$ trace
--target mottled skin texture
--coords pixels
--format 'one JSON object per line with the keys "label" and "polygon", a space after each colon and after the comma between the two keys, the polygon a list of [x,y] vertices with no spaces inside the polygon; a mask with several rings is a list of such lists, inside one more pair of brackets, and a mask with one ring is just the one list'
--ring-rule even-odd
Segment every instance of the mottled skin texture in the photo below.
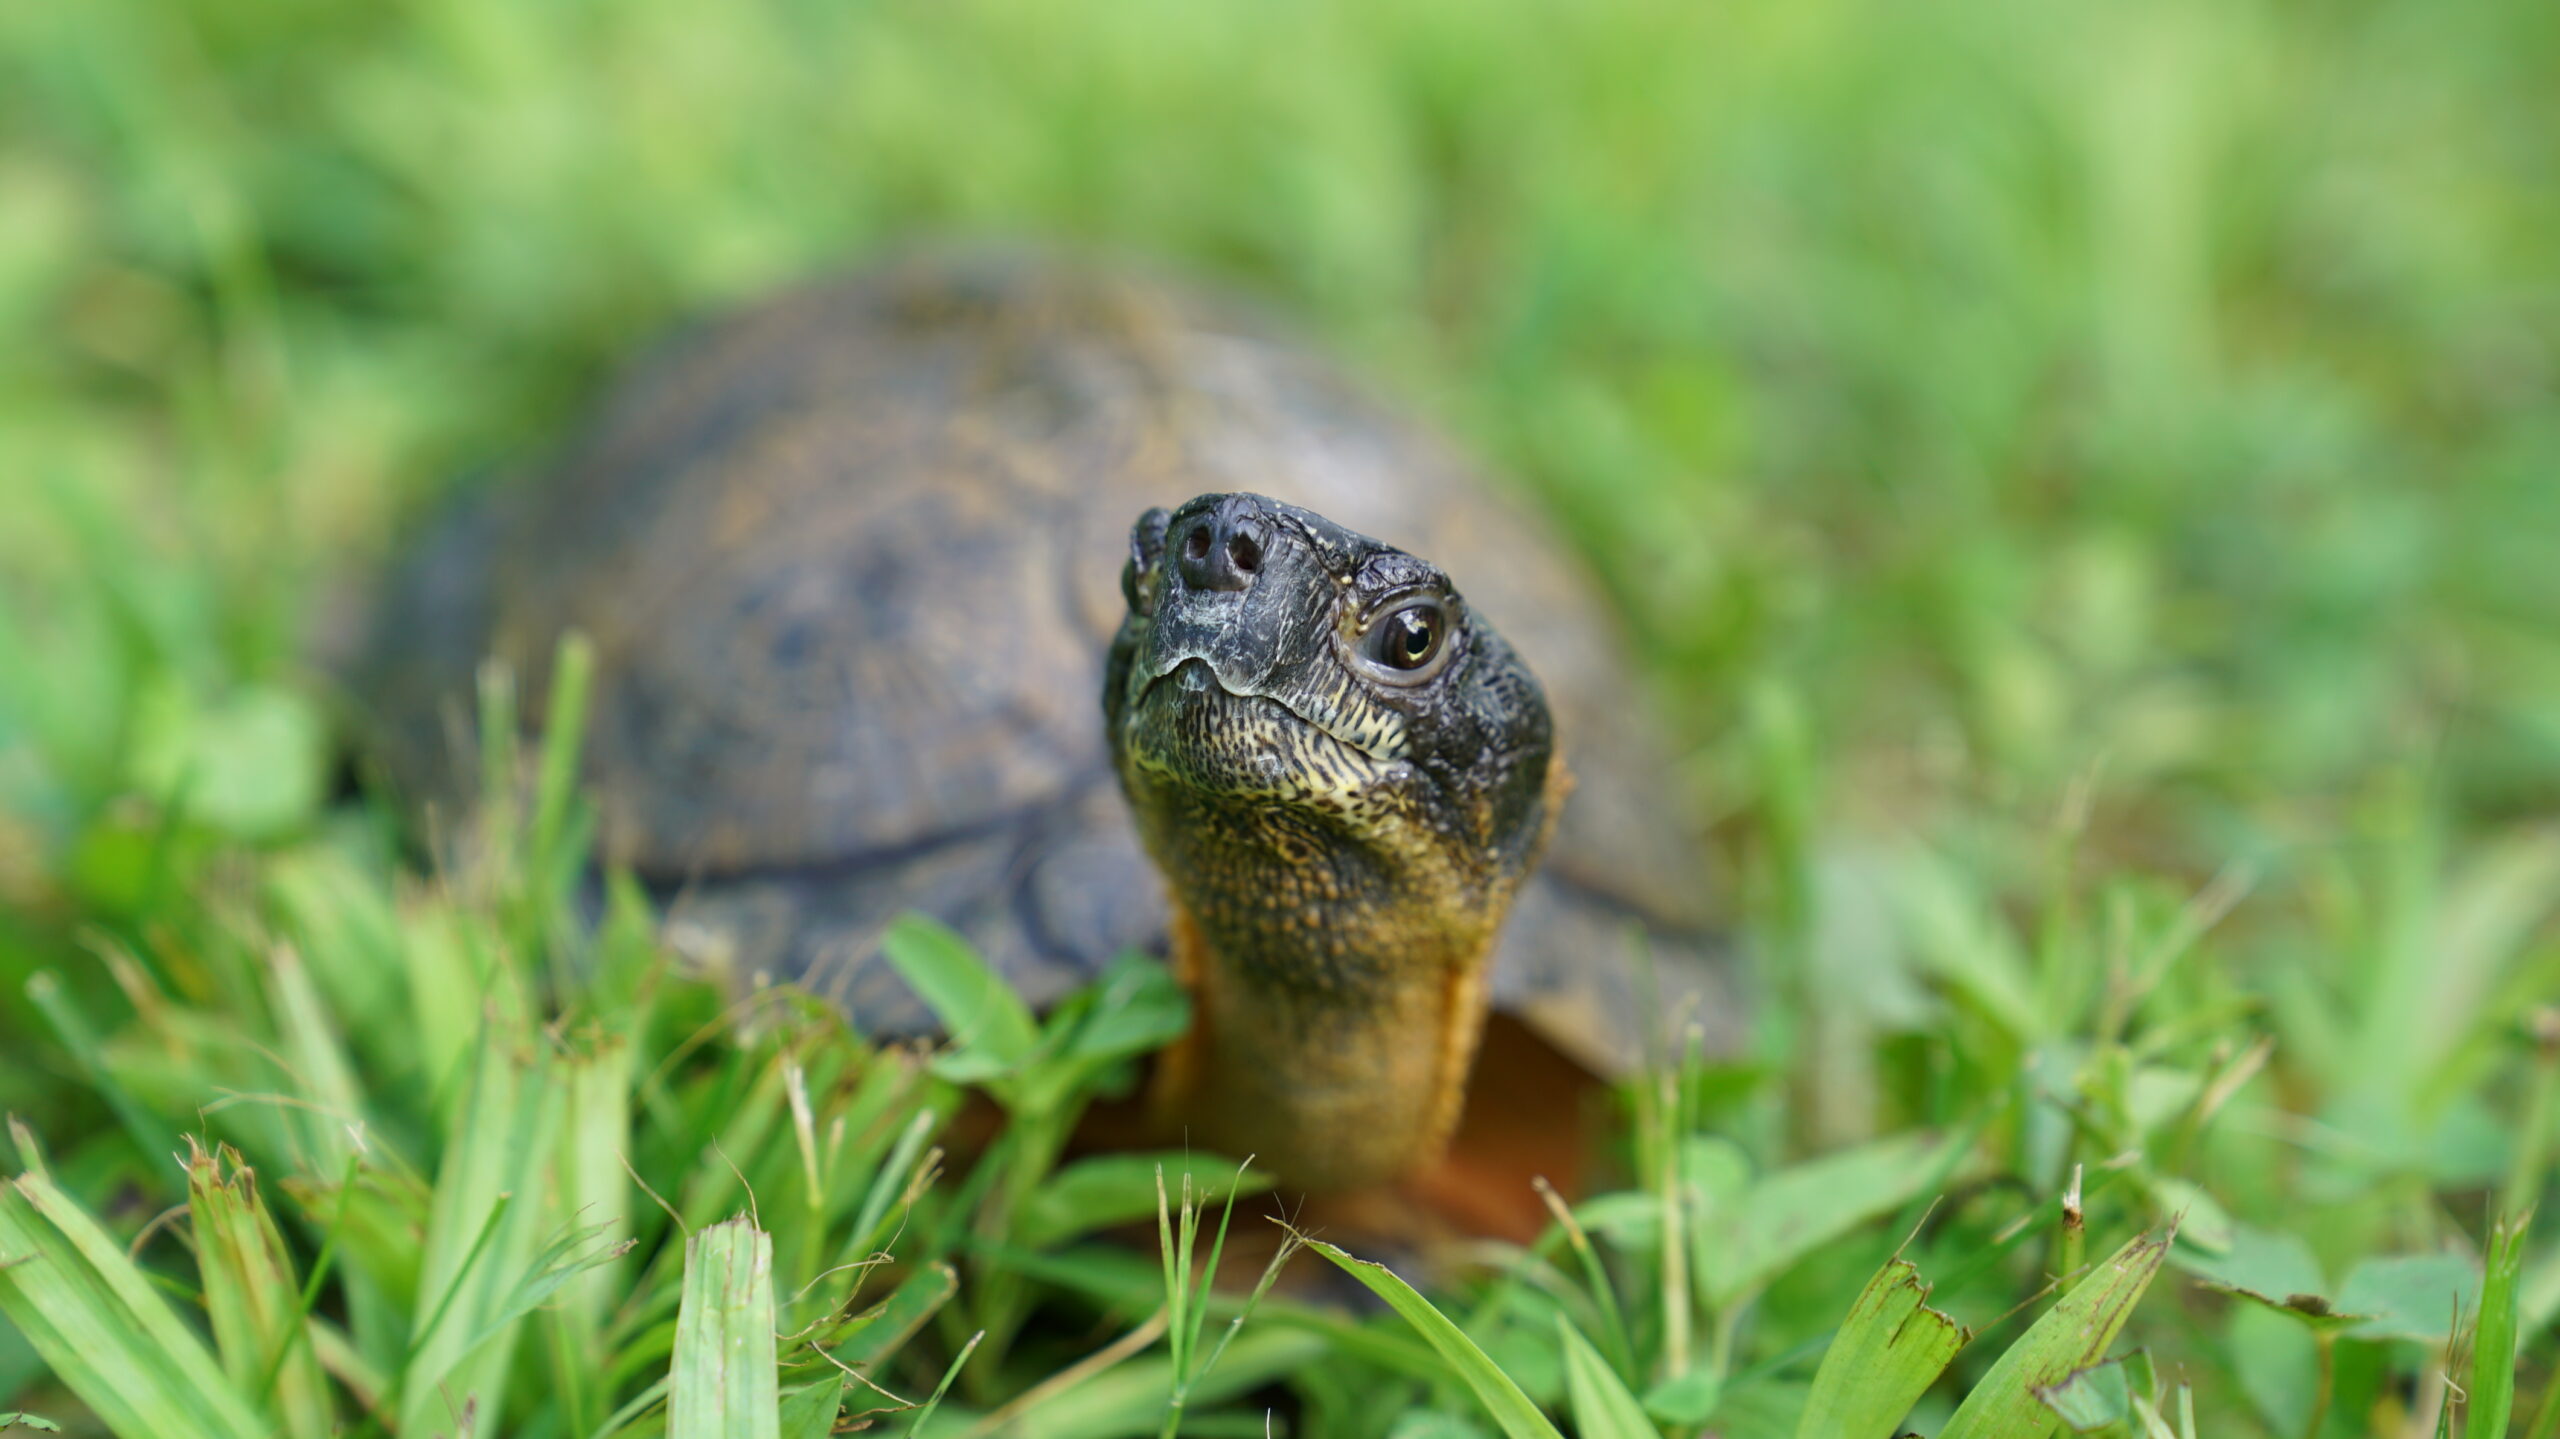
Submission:
{"label": "mottled skin texture", "polygon": [[[1338,1188],[1381,1181],[1439,1154],[1454,1124],[1483,1019],[1495,939],[1516,893],[1543,850],[1565,786],[1544,694],[1519,658],[1434,566],[1301,509],[1251,494],[1206,496],[1138,521],[1124,585],[1131,608],[1112,647],[1102,695],[1115,763],[1147,850],[1165,872],[1174,905],[1173,955],[1195,998],[1195,1030],[1158,1071],[1160,1107],[1194,1134],[1230,1152],[1251,1154],[1309,1187]],[[1367,658],[1407,615],[1425,616],[1405,668]]]}
{"label": "mottled skin texture", "polygon": [[[396,785],[424,805],[449,808],[472,789],[466,725],[473,667],[491,653],[515,666],[538,721],[545,662],[566,627],[593,638],[599,663],[585,763],[606,857],[651,886],[686,949],[739,974],[805,978],[872,1034],[922,1033],[932,1020],[877,956],[880,928],[901,909],[927,910],[961,930],[1038,1005],[1051,1001],[1125,949],[1172,950],[1167,883],[1142,847],[1094,710],[1107,651],[1128,607],[1118,583],[1131,515],[1208,491],[1269,494],[1444,565],[1544,683],[1560,745],[1577,770],[1547,861],[1520,889],[1492,962],[1492,999],[1589,1070],[1618,1071],[1667,1012],[1730,1034],[1726,976],[1706,927],[1705,869],[1608,617],[1574,567],[1448,451],[1246,310],[1139,274],[1012,258],[936,256],[786,293],[678,338],[612,392],[593,424],[543,472],[445,520],[385,595],[351,685]],[[1623,961],[1634,934],[1657,958],[1659,1003]]]}

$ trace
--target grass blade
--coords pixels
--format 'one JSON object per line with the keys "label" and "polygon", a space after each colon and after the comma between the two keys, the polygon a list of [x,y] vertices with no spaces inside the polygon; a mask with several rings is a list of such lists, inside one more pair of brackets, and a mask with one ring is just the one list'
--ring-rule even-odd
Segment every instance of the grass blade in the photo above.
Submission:
{"label": "grass blade", "polygon": [[30,1174],[0,1185],[0,1314],[19,1330],[57,1378],[121,1439],[155,1439],[182,1434],[211,1439],[262,1439],[269,1429],[234,1390],[196,1335],[174,1314],[118,1243],[42,1177]]}
{"label": "grass blade", "polygon": [[326,1002],[297,950],[289,945],[277,945],[266,953],[266,976],[282,1039],[307,1107],[296,1106],[285,1113],[300,1146],[294,1160],[302,1173],[345,1173],[354,1156],[354,1144],[347,1131],[351,1117],[364,1113],[361,1091]]}
{"label": "grass blade", "polygon": [[2164,1262],[2174,1235],[2174,1228],[2140,1234],[2094,1270],[2010,1347],[1971,1391],[1941,1431],[1938,1439],[2043,1439],[2060,1420],[2038,1396],[2038,1391],[2057,1387],[2079,1371],[2097,1365]]}
{"label": "grass blade", "polygon": [[2465,1433],[2489,1438],[2506,1434],[2513,1409],[2518,1351],[2518,1295],[2530,1214],[2492,1225],[2485,1262],[2486,1272],[2473,1344],[2473,1364]]}
{"label": "grass blade", "polygon": [[192,1144],[187,1187],[206,1304],[225,1371],[237,1391],[264,1400],[270,1392],[285,1433],[300,1439],[324,1439],[334,1430],[330,1398],[304,1325],[303,1307],[280,1232],[262,1202],[253,1173],[227,1148],[208,1153]]}
{"label": "grass blade", "polygon": [[1576,1429],[1582,1439],[1657,1439],[1657,1432],[1639,1402],[1588,1340],[1560,1313],[1556,1321],[1569,1397]]}
{"label": "grass blade", "polygon": [[668,1439],[779,1439],[780,1424],[771,1238],[741,1217],[710,1226],[688,1240],[683,1292],[670,1385]]}
{"label": "grass blade", "polygon": [[[946,1370],[933,1392],[917,1412],[907,1431],[909,1439],[916,1439],[922,1435],[957,1376],[984,1339],[984,1331],[971,1335]],[[678,1439],[671,1434],[670,1439]]]}
{"label": "grass blade", "polygon": [[1898,1255],[1887,1262],[1857,1298],[1817,1372],[1797,1433],[1800,1439],[1881,1439],[1896,1432],[1896,1426],[1970,1339],[1970,1332],[1944,1313],[1926,1306],[1931,1289],[1912,1264]]}
{"label": "grass blade", "polygon": [[1039,1033],[1030,1011],[1017,994],[961,936],[939,922],[910,913],[894,920],[882,937],[883,955],[940,1019],[956,1049],[982,1054],[1001,1072],[1030,1057]]}
{"label": "grass blade", "polygon": [[[626,1037],[592,1026],[571,1037],[559,1066],[564,1072],[564,1116],[556,1160],[558,1204],[568,1223],[619,1237],[629,1237],[632,1188],[621,1154],[628,1143],[632,1119],[629,1047]],[[555,1343],[565,1347],[560,1398],[572,1432],[583,1432],[595,1423],[594,1401],[587,1391],[591,1376],[605,1372],[608,1356],[602,1328],[620,1286],[612,1272],[600,1265],[584,1271],[561,1292],[553,1312]]]}
{"label": "grass blade", "polygon": [[472,1084],[456,1114],[432,1198],[418,1297],[417,1324],[399,1384],[401,1432],[429,1433],[469,1405],[486,1414],[501,1412],[522,1315],[501,1318],[521,1276],[528,1272],[537,1243],[538,1204],[552,1160],[563,1094],[546,1053],[519,1051],[520,1040],[494,1020],[481,1038]]}
{"label": "grass blade", "polygon": [[1507,1374],[1454,1323],[1384,1265],[1356,1259],[1338,1247],[1321,1241],[1305,1240],[1306,1247],[1319,1253],[1374,1293],[1411,1324],[1443,1358],[1509,1439],[1562,1439],[1558,1430]]}

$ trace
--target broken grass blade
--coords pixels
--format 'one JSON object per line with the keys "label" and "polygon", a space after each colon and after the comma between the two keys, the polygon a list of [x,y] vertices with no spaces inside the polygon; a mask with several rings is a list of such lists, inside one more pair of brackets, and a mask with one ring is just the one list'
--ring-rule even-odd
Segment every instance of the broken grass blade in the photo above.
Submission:
{"label": "broken grass blade", "polygon": [[688,1240],[668,1404],[668,1439],[779,1439],[780,1424],[771,1238],[740,1217],[707,1227]]}
{"label": "broken grass blade", "polygon": [[1376,1294],[1411,1324],[1446,1362],[1510,1439],[1561,1439],[1560,1433],[1519,1387],[1461,1329],[1385,1266],[1353,1257],[1335,1245],[1308,1239],[1304,1246],[1320,1254]]}
{"label": "broken grass blade", "polygon": [[2529,1213],[2510,1221],[2493,1224],[2485,1263],[2486,1275],[2473,1342],[2473,1362],[2466,1432],[2482,1436],[2505,1436],[2513,1409],[2518,1345],[2518,1289],[2523,1267],[2524,1241],[2531,1217]]}
{"label": "broken grass blade", "polygon": [[329,1392],[308,1338],[301,1298],[280,1232],[262,1202],[253,1174],[226,1145],[208,1154],[189,1137],[188,1199],[206,1308],[224,1369],[235,1389],[263,1402],[271,1397],[286,1434],[298,1439],[326,1439],[335,1429]]}
{"label": "broken grass blade", "polygon": [[[561,1053],[562,1125],[554,1158],[558,1212],[615,1237],[630,1237],[633,1182],[621,1163],[632,1125],[630,1045],[625,1035],[589,1025],[570,1036]],[[621,1285],[610,1270],[596,1265],[563,1287],[553,1308],[554,1342],[568,1354],[560,1397],[572,1433],[581,1432],[595,1421],[584,1381],[607,1368],[608,1354],[604,1331]]]}
{"label": "broken grass blade", "polygon": [[57,1380],[122,1439],[184,1434],[211,1439],[263,1439],[269,1430],[244,1403],[195,1334],[170,1308],[123,1247],[42,1176],[30,1174],[0,1184],[0,1314],[18,1329]]}
{"label": "broken grass blade", "polygon": [[1889,1260],[1860,1293],[1818,1369],[1797,1432],[1799,1439],[1885,1439],[1970,1339],[1970,1332],[1944,1313],[1926,1306],[1930,1289],[1910,1262],[1898,1256]]}
{"label": "broken grass blade", "polygon": [[1941,1431],[1938,1439],[2039,1439],[2052,1431],[2057,1418],[2035,1391],[2056,1386],[2077,1371],[2098,1364],[2164,1262],[2175,1232],[2173,1226],[2139,1235],[2102,1263],[2020,1337],[1979,1381]]}

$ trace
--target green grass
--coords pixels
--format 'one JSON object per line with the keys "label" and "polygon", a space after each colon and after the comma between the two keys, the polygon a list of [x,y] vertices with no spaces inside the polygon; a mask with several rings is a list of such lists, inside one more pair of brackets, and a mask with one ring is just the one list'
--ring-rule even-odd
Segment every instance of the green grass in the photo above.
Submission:
{"label": "green grass", "polygon": [[[1892,1433],[2037,1433],[2048,1415],[2137,1435],[2293,1436],[2560,1434],[2560,1251],[2550,1219],[2560,1145],[2560,565],[2560,156],[2548,114],[2560,8],[2514,0],[2356,5],[2157,3],[1130,3],[98,0],[0,8],[0,1098],[24,1122],[0,1207],[0,1405],[94,1431],[283,1433],[530,1434],[817,1432],[835,1404],[886,1432],[1038,1435],[1163,1433],[1260,1434],[1271,1394],[1320,1435]],[[680,316],[914,236],[992,231],[1163,254],[1271,298],[1389,394],[1462,436],[1545,510],[1618,601],[1712,834],[1715,874],[1764,1000],[1747,1055],[1683,1061],[1630,1086],[1617,1190],[1581,1199],[1541,1243],[1358,1315],[1210,1292],[1095,1232],[1156,1215],[1155,1155],[1057,1164],[1064,1128],[1179,1012],[1160,975],[1134,964],[1067,1013],[982,1026],[959,1054],[865,1053],[788,995],[739,1004],[666,971],[633,900],[588,926],[563,903],[586,850],[565,756],[470,872],[404,872],[385,815],[329,799],[340,710],[310,657],[346,626],[351,588],[443,492],[528,465],[622,356]],[[964,951],[915,929],[901,949],[973,1015],[1005,1012]],[[983,1155],[938,1143],[966,1087],[1013,1121]]]}

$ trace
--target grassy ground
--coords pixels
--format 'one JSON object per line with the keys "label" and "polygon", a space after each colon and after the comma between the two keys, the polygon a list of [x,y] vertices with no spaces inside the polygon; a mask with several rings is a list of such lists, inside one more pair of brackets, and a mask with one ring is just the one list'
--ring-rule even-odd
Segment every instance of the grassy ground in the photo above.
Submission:
{"label": "grassy ground", "polygon": [[[2549,108],[2560,8],[2514,0],[2349,5],[2072,3],[1056,4],[449,0],[102,0],[0,8],[0,1023],[0,1106],[25,1119],[0,1222],[0,1405],[137,1434],[387,1432],[517,1434],[818,1433],[835,1399],[899,1434],[977,1334],[932,1433],[1260,1433],[1275,1393],[1302,1434],[1535,1434],[1541,1408],[1580,1433],[1883,1434],[2028,1434],[2158,1388],[2172,1434],[2554,1434],[2560,1244],[2492,1231],[2553,1191],[2560,1053],[2560,565],[2560,153]],[[636,913],[587,932],[559,904],[581,840],[569,791],[510,816],[492,868],[437,886],[396,872],[375,816],[329,801],[331,699],[303,658],[344,618],[346,588],[440,490],[538,451],[616,356],[678,315],[921,232],[1055,235],[1173,256],[1267,294],[1527,488],[1608,583],[1640,640],[1767,997],[1750,1056],[1651,1077],[1629,1097],[1628,1192],[1588,1200],[1574,1229],[1434,1288],[1435,1310],[1347,1318],[1268,1298],[1204,1374],[1230,1310],[1148,1256],[1085,1243],[1095,1227],[1156,1213],[1148,1160],[1052,1172],[1046,1138],[1172,1021],[1147,969],[999,1054],[862,1057],[786,1001],[724,1025],[718,999],[660,968]],[[962,1082],[995,1092],[1016,1124],[982,1161],[939,1160],[932,1138]],[[919,930],[907,958],[975,1006],[968,961]],[[2141,1347],[2148,1359],[2036,1399],[2076,1361]],[[1896,1249],[1973,1342],[1909,1309]],[[549,976],[582,954],[604,979],[564,997]]]}

